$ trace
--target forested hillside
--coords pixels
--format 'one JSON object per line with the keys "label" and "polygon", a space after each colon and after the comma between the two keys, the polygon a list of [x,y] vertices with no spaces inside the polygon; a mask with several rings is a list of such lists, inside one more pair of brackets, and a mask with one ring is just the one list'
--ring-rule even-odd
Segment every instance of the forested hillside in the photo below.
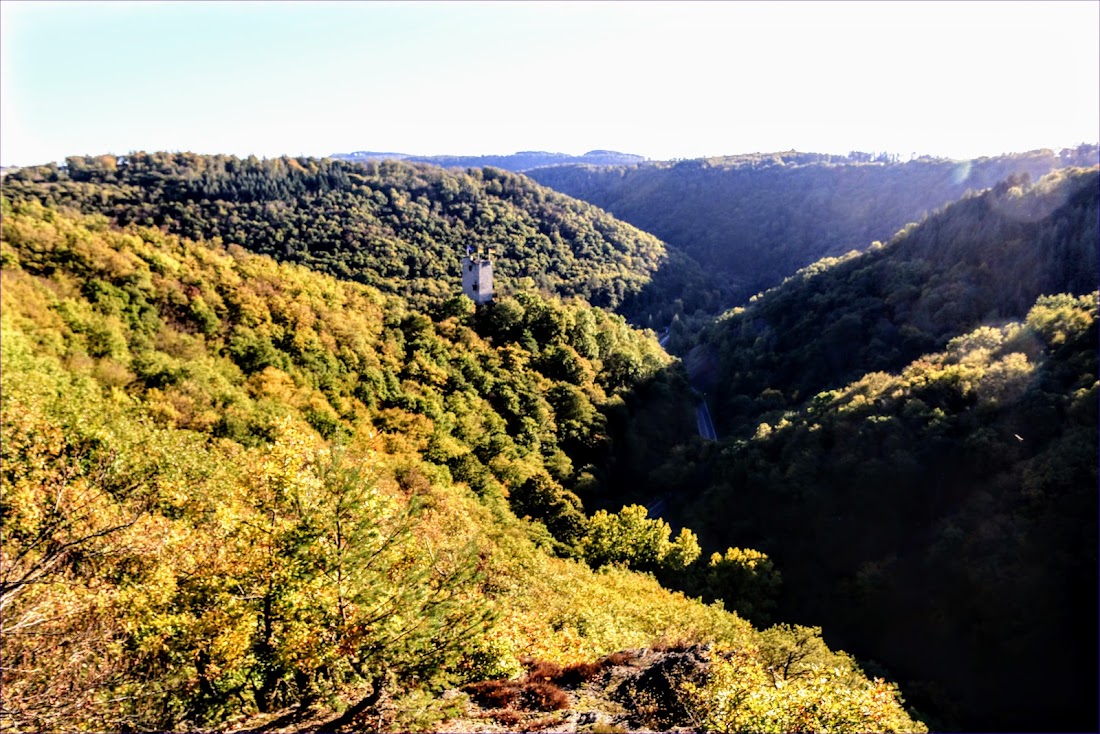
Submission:
{"label": "forested hillside", "polygon": [[941,349],[949,339],[978,326],[1023,318],[1039,295],[1063,292],[1081,295],[1094,289],[1098,281],[1098,182],[1100,174],[1095,170],[1065,169],[1030,185],[1016,178],[958,202],[868,252],[821,260],[742,308],[733,309],[697,337],[699,362],[710,364],[708,389],[716,402],[717,422],[731,432],[753,431],[762,415],[767,421],[827,388],[843,385],[869,372],[898,369],[923,353]]}
{"label": "forested hillside", "polygon": [[400,298],[215,242],[195,242],[158,230],[2,199],[2,490],[3,726],[9,731],[226,729],[259,720],[285,727],[313,715],[323,730],[431,730],[464,711],[468,698],[511,689],[478,723],[499,726],[560,726],[571,699],[550,680],[596,676],[624,648],[714,646],[714,674],[698,684],[671,687],[669,703],[636,700],[615,712],[625,727],[700,726],[715,729],[924,731],[900,706],[896,687],[865,676],[851,657],[826,649],[816,629],[782,626],[758,633],[735,614],[663,590],[652,577],[629,570],[692,572],[735,606],[767,557],[742,548],[701,563],[693,532],[671,539],[668,525],[635,508],[587,517],[569,486],[588,481],[622,439],[611,426],[639,388],[670,380],[670,362],[652,339],[588,305],[521,294],[476,312],[462,297],[441,301],[429,316]]}
{"label": "forested hillside", "polygon": [[939,727],[972,731],[1086,731],[1097,724],[1097,435],[1097,293],[1040,297],[1023,321],[982,327],[951,340],[945,351],[924,356],[897,372],[870,372],[850,384],[815,395],[805,407],[759,425],[751,439],[732,442],[717,461],[714,484],[687,510],[686,521],[699,529],[703,545],[750,545],[769,554],[785,577],[779,615],[785,620],[821,623],[837,643],[888,666],[918,708],[936,713]]}
{"label": "forested hillside", "polygon": [[607,167],[565,166],[530,171],[528,175],[546,186],[591,203],[650,233],[697,261],[707,278],[690,277],[690,287],[682,291],[659,287],[660,295],[639,305],[639,314],[645,309],[666,319],[677,312],[665,310],[668,301],[681,298],[680,311],[689,315],[718,299],[726,307],[734,306],[824,256],[837,256],[853,249],[864,249],[874,240],[886,241],[905,225],[969,192],[985,189],[1014,174],[1026,174],[1034,180],[1059,167],[1095,165],[1098,161],[1098,147],[1090,145],[1054,153],[1048,150],[968,161],[922,158],[902,163],[891,157],[855,153],[846,157],[790,152]]}
{"label": "forested hillside", "polygon": [[497,288],[506,292],[527,277],[537,287],[565,296],[580,295],[596,306],[615,307],[646,284],[666,256],[659,240],[588,205],[544,188],[519,175],[487,167],[463,172],[395,161],[359,163],[291,157],[266,160],[188,154],[136,153],[127,156],[72,157],[64,167],[48,166],[22,168],[4,177],[4,194],[13,200],[35,199],[48,204],[63,204],[110,216],[118,222],[160,226],[187,237],[213,239],[371,285],[407,297],[419,308],[449,296],[459,261],[469,247],[495,250]]}
{"label": "forested hillside", "polygon": [[699,530],[702,547],[749,546],[765,551],[785,576],[779,618],[820,621],[839,644],[886,665],[921,709],[937,714],[932,725],[967,730],[1089,730],[1096,725],[1097,304],[1100,170],[1060,170],[1029,186],[1021,177],[962,199],[870,251],[822,260],[726,315],[701,334],[688,361],[711,392],[716,421],[730,438],[715,450],[683,454],[658,473],[685,504],[678,518]]}
{"label": "forested hillside", "polygon": [[[668,381],[669,359],[654,341],[627,327],[621,318],[587,306],[543,299],[527,294],[502,299],[475,315],[472,302],[460,296],[444,302],[435,314],[440,324],[397,299],[369,291],[342,291],[303,270],[277,270],[272,260],[246,260],[252,267],[268,269],[240,283],[232,256],[192,247],[183,253],[188,260],[222,265],[187,278],[172,261],[160,266],[158,256],[167,248],[118,237],[87,252],[64,241],[38,261],[36,220],[15,217],[5,223],[5,242],[31,253],[16,260],[30,272],[75,271],[82,297],[62,310],[82,347],[127,388],[144,387],[149,409],[176,427],[206,431],[244,444],[261,440],[271,418],[293,407],[326,439],[350,436],[358,422],[375,412],[374,424],[391,428],[400,440],[423,446],[428,456],[484,494],[501,495],[504,485],[538,480],[548,502],[562,495],[569,500],[558,510],[579,518],[579,502],[567,491],[580,483],[592,494],[605,479],[605,465],[630,426],[630,393],[647,381]],[[107,248],[148,251],[145,277],[134,276],[133,254],[112,255]],[[181,336],[165,336],[157,330],[161,321],[180,322]],[[208,366],[207,346],[218,352],[221,368]],[[111,316],[97,321],[86,311],[98,308]],[[139,355],[126,345],[139,335]],[[153,287],[170,288],[164,295],[149,292]],[[663,413],[661,424],[677,424]],[[240,381],[236,390],[223,383]]]}
{"label": "forested hillside", "polygon": [[[501,728],[565,726],[558,714],[586,696],[545,688],[654,656],[625,648],[673,648],[703,666],[649,703],[631,698],[616,726],[734,731],[919,730],[889,683],[869,681],[853,658],[826,649],[819,630],[888,679],[896,675],[924,718],[940,728],[1086,730],[1096,726],[1097,303],[1100,170],[1076,168],[1037,173],[1096,155],[1090,146],[1058,156],[1038,153],[961,164],[798,154],[588,171],[593,183],[616,175],[652,216],[690,217],[692,247],[672,248],[599,210],[500,170],[447,171],[423,165],[161,154],[68,159],[67,166],[20,169],[3,177],[3,578],[5,728],[212,728],[281,711],[325,710],[343,728],[430,729],[465,709]],[[459,259],[468,247],[497,248],[498,298],[486,307],[457,296]],[[968,194],[866,251],[813,259],[870,243],[883,220],[1023,166],[988,190]],[[760,268],[761,281],[783,281],[696,332],[687,327],[692,309],[717,313]],[[705,391],[724,442],[694,436],[692,385]],[[623,319],[670,328],[688,369]],[[760,253],[743,256],[712,236],[723,227]],[[723,214],[733,192],[744,199],[741,213]],[[713,203],[716,226],[691,201]]]}

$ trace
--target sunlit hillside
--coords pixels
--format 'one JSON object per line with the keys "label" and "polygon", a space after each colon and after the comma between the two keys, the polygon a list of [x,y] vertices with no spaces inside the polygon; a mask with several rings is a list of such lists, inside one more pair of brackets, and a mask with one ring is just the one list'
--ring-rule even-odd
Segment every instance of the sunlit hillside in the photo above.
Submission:
{"label": "sunlit hillside", "polygon": [[[901,707],[896,687],[866,678],[853,658],[826,650],[814,629],[779,627],[764,635],[730,612],[665,590],[649,575],[630,570],[651,548],[661,569],[689,566],[700,553],[689,531],[671,541],[667,524],[642,518],[637,535],[608,536],[629,514],[585,516],[576,497],[560,485],[576,452],[603,441],[601,411],[670,364],[651,339],[592,307],[530,296],[496,305],[486,326],[460,298],[431,318],[372,288],[211,243],[5,200],[3,214],[2,570],[4,730],[223,730],[248,721],[294,720],[305,712],[340,729],[432,730],[464,712],[471,695],[455,687],[523,674],[525,663],[591,664],[613,652],[646,647],[712,645],[723,661],[704,685],[674,689],[683,715],[720,729],[731,724],[922,730]],[[546,683],[527,683],[544,697],[515,705],[549,725],[565,716]],[[645,726],[659,710],[622,706],[609,713],[631,728]],[[483,714],[489,724],[513,727],[521,715],[513,706]],[[768,705],[728,708],[730,694],[759,696]],[[520,339],[496,330],[506,312]],[[626,560],[603,566],[608,549]]]}
{"label": "sunlit hillside", "polygon": [[659,240],[585,203],[553,192],[518,174],[491,168],[462,171],[396,161],[353,163],[338,160],[283,157],[268,159],[159,153],[134,153],[124,156],[71,157],[63,168],[53,165],[22,168],[5,177],[4,193],[13,200],[29,198],[107,215],[120,222],[162,227],[184,236],[219,240],[405,296],[420,308],[447,298],[461,258],[470,249],[495,252],[498,288],[542,288],[563,296],[580,295],[596,306],[614,307],[644,286],[666,256]]}

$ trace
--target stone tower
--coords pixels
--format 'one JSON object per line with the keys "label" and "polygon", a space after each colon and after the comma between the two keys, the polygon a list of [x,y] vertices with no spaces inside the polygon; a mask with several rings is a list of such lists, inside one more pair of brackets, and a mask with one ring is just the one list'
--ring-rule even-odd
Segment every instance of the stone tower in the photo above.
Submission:
{"label": "stone tower", "polygon": [[481,251],[473,253],[468,249],[467,254],[462,261],[462,273],[463,293],[477,304],[489,303],[493,299],[492,263],[489,256],[483,255]]}

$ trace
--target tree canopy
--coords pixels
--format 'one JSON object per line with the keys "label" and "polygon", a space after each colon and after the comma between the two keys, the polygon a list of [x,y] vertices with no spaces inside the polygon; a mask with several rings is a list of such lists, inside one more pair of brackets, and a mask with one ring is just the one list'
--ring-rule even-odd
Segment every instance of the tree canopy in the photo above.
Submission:
{"label": "tree canopy", "polygon": [[658,327],[675,317],[690,317],[698,310],[708,314],[745,303],[753,294],[776,285],[799,269],[821,259],[867,248],[874,241],[887,241],[903,227],[970,193],[988,188],[1013,175],[1025,175],[1034,181],[1058,168],[1095,166],[1100,160],[1095,144],[1057,152],[1045,150],[965,161],[923,157],[903,162],[892,156],[854,152],[846,156],[803,153],[794,151],[612,166],[571,165],[531,170],[527,174],[545,186],[591,203],[660,238],[684,259],[669,262],[629,306],[639,322],[646,324],[650,314]]}
{"label": "tree canopy", "polygon": [[498,291],[520,286],[528,277],[534,286],[564,296],[580,295],[594,305],[614,308],[643,287],[666,256],[661,242],[588,204],[551,191],[518,174],[492,168],[461,171],[390,160],[360,164],[328,159],[286,158],[265,159],[140,152],[125,156],[70,157],[64,167],[44,166],[19,169],[4,177],[4,194],[14,201],[32,199],[104,214],[119,222],[161,227],[190,238],[214,239],[374,286],[409,299],[417,308],[437,303],[455,293],[460,260],[469,248],[493,251]]}
{"label": "tree canopy", "polygon": [[[434,727],[450,710],[438,692],[453,684],[515,674],[523,657],[575,664],[663,639],[696,640],[742,650],[760,635],[736,615],[665,590],[651,577],[614,564],[598,572],[567,557],[581,547],[589,530],[579,502],[565,487],[578,479],[573,464],[599,457],[617,440],[606,426],[606,409],[669,365],[653,339],[627,328],[622,319],[585,305],[524,294],[479,311],[457,298],[427,316],[398,297],[216,243],[190,241],[156,228],[112,225],[105,217],[64,214],[33,201],[4,201],[0,256],[3,381],[0,601],[2,605],[4,724],[14,730],[188,730],[225,727],[255,713],[328,706],[349,721],[370,711],[372,726],[395,730]],[[907,718],[894,695],[884,705]]]}

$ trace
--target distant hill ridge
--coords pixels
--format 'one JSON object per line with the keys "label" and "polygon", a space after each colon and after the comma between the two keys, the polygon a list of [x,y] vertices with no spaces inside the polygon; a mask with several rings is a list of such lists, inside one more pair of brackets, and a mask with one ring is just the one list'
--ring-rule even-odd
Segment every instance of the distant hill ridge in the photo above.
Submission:
{"label": "distant hill ridge", "polygon": [[944,348],[950,338],[983,325],[1024,318],[1038,296],[1055,293],[1086,294],[1095,288],[1100,271],[1097,259],[1097,186],[1100,174],[1096,169],[1069,168],[1053,172],[1031,185],[1023,174],[978,194],[971,194],[898,233],[889,243],[836,258],[823,258],[752,300],[747,306],[732,309],[699,334],[697,343],[720,353],[713,395],[729,431],[752,431],[767,410],[781,411],[765,418],[779,420],[782,412],[825,389],[840,387],[869,372],[894,371],[927,352]]}
{"label": "distant hill ridge", "polygon": [[[905,161],[887,154],[852,152],[845,156],[791,151],[737,155],[621,166],[565,165],[531,171],[526,175],[553,190],[588,202],[661,239],[671,249],[694,259],[708,279],[690,282],[683,290],[683,313],[690,314],[699,307],[710,311],[715,300],[727,307],[744,304],[751,295],[773,286],[821,257],[840,255],[853,248],[864,249],[876,240],[886,241],[900,229],[971,192],[988,188],[1015,174],[1025,174],[1035,181],[1057,168],[1094,166],[1100,158],[1096,144],[1058,151],[1047,149],[965,161],[926,157]],[[655,322],[669,319],[672,315],[653,306]]]}
{"label": "distant hill ridge", "polygon": [[545,151],[522,151],[509,155],[494,155],[472,156],[441,155],[423,156],[392,152],[357,151],[350,153],[335,153],[328,157],[335,159],[356,162],[388,160],[399,160],[408,162],[425,163],[447,167],[476,168],[490,166],[520,172],[542,167],[576,164],[593,165],[633,165],[648,161],[644,156],[607,150],[593,150],[579,156]]}
{"label": "distant hill ridge", "polygon": [[455,290],[460,257],[468,246],[495,249],[495,283],[500,293],[529,277],[535,286],[566,297],[580,295],[596,306],[615,308],[646,285],[666,255],[659,240],[590,206],[540,186],[527,177],[492,167],[457,171],[410,161],[347,161],[308,158],[246,159],[185,153],[138,153],[125,156],[69,157],[64,167],[42,166],[19,169],[4,176],[4,194],[14,202],[29,198],[110,216],[121,224],[163,226],[185,237],[223,241],[400,294],[421,306],[449,298]]}

